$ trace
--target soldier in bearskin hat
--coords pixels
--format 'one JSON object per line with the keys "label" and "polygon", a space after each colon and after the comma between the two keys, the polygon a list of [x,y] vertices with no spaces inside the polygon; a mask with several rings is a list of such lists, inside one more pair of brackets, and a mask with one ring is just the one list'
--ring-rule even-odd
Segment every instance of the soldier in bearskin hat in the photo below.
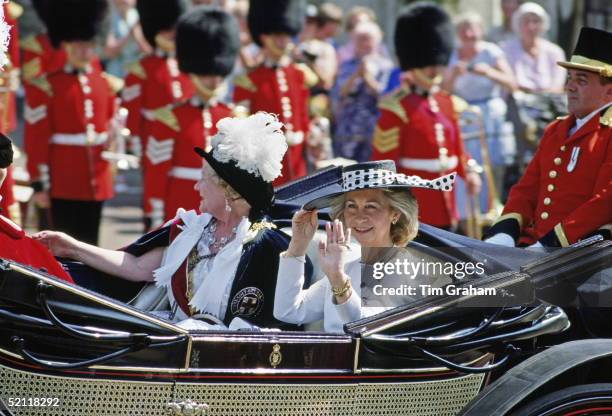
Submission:
{"label": "soldier in bearskin hat", "polygon": [[[176,53],[179,69],[189,77],[195,89],[194,93],[180,104],[172,105],[155,111],[149,134],[149,148],[152,144],[163,143],[152,158],[152,151],[146,150],[151,163],[145,173],[145,183],[156,184],[149,195],[157,201],[155,205],[163,207],[164,218],[168,220],[174,217],[178,208],[197,209],[200,198],[194,187],[200,176],[202,160],[193,151],[194,147],[210,147],[211,137],[217,133],[216,125],[219,120],[232,115],[232,108],[221,100],[223,93],[224,78],[231,73],[235,63],[240,43],[238,25],[232,16],[220,9],[203,6],[195,9],[186,14],[179,20],[176,36]],[[162,218],[155,218],[154,225],[161,224]]]}
{"label": "soldier in bearskin hat", "polygon": [[291,40],[301,31],[305,15],[305,6],[302,0],[251,0],[248,15],[248,23],[252,38],[263,50],[266,59],[261,65],[243,75],[236,77],[233,99],[235,103],[247,106],[251,112],[264,111],[278,114],[286,129],[286,135],[289,147],[284,164],[283,174],[274,184],[278,185],[302,176],[306,174],[306,164],[304,155],[305,145],[310,128],[308,110],[309,88],[317,83],[317,77],[306,65],[293,63],[289,55],[292,45]]}
{"label": "soldier in bearskin hat", "polygon": [[612,152],[610,143],[612,139],[612,33],[597,29],[584,27],[581,31],[574,53],[569,62],[558,62],[569,71],[566,86],[569,115],[561,117],[547,126],[536,153],[519,181],[511,190],[501,216],[488,232],[486,241],[507,246],[541,246],[564,247],[594,233],[601,233],[609,238],[612,227]]}
{"label": "soldier in bearskin hat", "polygon": [[51,214],[54,228],[67,231],[87,241],[97,242],[103,202],[113,196],[111,166],[101,155],[107,144],[109,127],[115,108],[115,85],[92,62],[95,52],[94,38],[99,34],[108,6],[106,0],[53,0],[53,12],[45,14],[49,39],[53,47],[63,49],[66,55],[66,63],[60,70],[39,78],[30,92],[29,105],[32,109],[30,116],[26,121],[24,138],[28,157],[28,168],[37,200],[47,203],[50,196]]}
{"label": "soldier in bearskin hat", "polygon": [[154,52],[129,65],[122,96],[122,106],[128,110],[127,127],[130,131],[130,143],[132,152],[138,156],[142,156],[141,163],[144,177],[143,188],[144,230],[148,230],[153,222],[159,224],[163,217],[163,207],[162,200],[153,196],[156,184],[148,181],[147,168],[158,164],[167,150],[166,142],[155,140],[148,141],[151,124],[155,116],[155,111],[170,104],[179,102],[191,96],[193,92],[193,87],[187,76],[181,73],[175,55],[175,41],[176,25],[180,16],[185,12],[184,2],[180,0],[137,0],[137,7],[144,36],[153,48]]}
{"label": "soldier in bearskin hat", "polygon": [[[394,38],[396,53],[407,83],[381,100],[379,104],[380,113],[373,139],[373,160],[389,159],[394,160],[400,173],[419,176],[425,179],[431,179],[456,171],[466,182],[470,193],[477,193],[481,184],[479,175],[468,170],[468,156],[464,150],[457,121],[459,112],[467,105],[456,97],[452,97],[440,90],[441,72],[448,63],[453,48],[454,30],[449,17],[445,11],[433,3],[421,2],[411,5],[397,20]],[[419,211],[419,220],[427,224],[448,229],[454,228],[458,220],[453,192],[441,194],[424,189],[414,189],[413,192],[420,206],[426,208]]]}

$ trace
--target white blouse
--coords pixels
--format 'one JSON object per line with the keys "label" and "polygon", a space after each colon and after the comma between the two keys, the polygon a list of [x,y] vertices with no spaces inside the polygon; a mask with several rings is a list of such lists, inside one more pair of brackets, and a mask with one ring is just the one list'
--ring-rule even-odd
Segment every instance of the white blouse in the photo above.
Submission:
{"label": "white blouse", "polygon": [[334,303],[332,291],[329,279],[325,276],[316,282],[307,289],[303,291],[305,257],[286,257],[282,253],[280,259],[275,297],[274,314],[275,318],[288,323],[299,324],[307,324],[323,319],[325,332],[344,333],[343,325],[361,318],[381,312],[387,308],[362,308],[361,301],[361,267],[360,258],[346,263],[345,272],[351,280],[352,292],[347,301],[339,305]]}

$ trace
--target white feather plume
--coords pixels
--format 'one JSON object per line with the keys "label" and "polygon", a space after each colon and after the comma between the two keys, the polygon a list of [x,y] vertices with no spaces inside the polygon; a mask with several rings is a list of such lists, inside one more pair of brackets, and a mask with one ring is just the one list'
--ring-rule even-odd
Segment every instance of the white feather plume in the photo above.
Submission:
{"label": "white feather plume", "polygon": [[213,156],[216,160],[226,163],[230,161],[235,161],[238,167],[262,178],[267,182],[271,182],[281,175],[282,161],[288,147],[285,136],[282,132],[283,125],[274,114],[259,112],[246,118],[225,118],[218,121],[217,126],[218,132],[212,139]]}
{"label": "white feather plume", "polygon": [[0,1],[0,70],[9,62],[7,54],[10,37],[10,26],[6,22],[4,14],[4,9],[2,6],[4,3],[4,1]]}

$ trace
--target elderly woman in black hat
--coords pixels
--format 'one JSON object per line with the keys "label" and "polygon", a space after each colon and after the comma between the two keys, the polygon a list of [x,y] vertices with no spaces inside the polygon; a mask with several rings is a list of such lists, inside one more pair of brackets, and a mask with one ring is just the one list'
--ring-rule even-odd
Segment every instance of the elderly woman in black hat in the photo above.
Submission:
{"label": "elderly woman in black hat", "polygon": [[245,118],[225,118],[217,123],[218,133],[213,139],[210,153],[197,147],[196,152],[205,159],[201,178],[195,186],[201,197],[200,212],[179,210],[176,218],[164,227],[145,236],[124,251],[107,250],[80,242],[64,234],[46,231],[38,234],[38,239],[47,245],[56,256],[70,257],[109,274],[133,281],[150,281],[166,290],[171,309],[167,317],[175,322],[203,314],[212,321],[229,325],[234,318],[241,318],[258,326],[277,327],[283,325],[272,316],[275,284],[279,253],[287,248],[287,238],[264,220],[264,215],[273,203],[272,181],[280,175],[283,157],[287,149],[286,140],[281,130],[282,124],[272,115],[260,112]]}
{"label": "elderly woman in black hat", "polygon": [[[287,251],[281,254],[274,307],[274,317],[283,321],[298,324],[306,324],[323,319],[324,329],[328,332],[342,332],[342,324],[362,318],[360,293],[361,275],[363,264],[361,258],[348,262],[349,243],[352,235],[362,247],[385,247],[404,246],[417,235],[418,227],[418,204],[410,191],[411,187],[447,191],[452,190],[455,173],[431,180],[396,173],[394,162],[388,160],[362,163],[343,168],[337,183],[329,191],[306,204],[292,218],[292,238]],[[315,234],[318,223],[316,209],[330,207],[330,215],[333,221],[326,224],[326,240],[319,242],[319,264],[326,277],[318,281],[307,290],[303,290],[305,257],[306,251]]]}

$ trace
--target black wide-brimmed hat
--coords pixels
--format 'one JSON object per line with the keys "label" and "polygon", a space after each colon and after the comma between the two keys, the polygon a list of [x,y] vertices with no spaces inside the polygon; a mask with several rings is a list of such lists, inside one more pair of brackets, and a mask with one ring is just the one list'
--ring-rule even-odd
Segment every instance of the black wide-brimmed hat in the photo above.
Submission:
{"label": "black wide-brimmed hat", "polygon": [[562,61],[558,62],[559,65],[568,68],[583,70],[597,73],[604,77],[612,78],[612,32],[608,32],[603,30],[587,27],[583,27],[581,31],[573,54],[569,61]]}
{"label": "black wide-brimmed hat", "polygon": [[247,20],[252,39],[257,44],[261,47],[260,35],[278,33],[287,34],[293,37],[297,35],[302,29],[305,17],[306,6],[304,0],[251,0],[249,4],[249,8]]}
{"label": "black wide-brimmed hat", "polygon": [[252,207],[250,217],[256,218],[268,212],[274,201],[274,193],[272,181],[281,175],[283,157],[287,149],[286,139],[282,132],[282,125],[274,115],[262,111],[245,118],[224,118],[216,124],[218,132],[211,140],[212,149],[208,152],[200,148],[193,149],[205,159],[214,171],[249,203]]}
{"label": "black wide-brimmed hat", "polygon": [[4,134],[0,133],[0,168],[7,168],[12,164],[13,160],[13,154],[12,141]]}
{"label": "black wide-brimmed hat", "polygon": [[91,41],[101,33],[102,25],[108,9],[108,0],[53,0],[43,6],[44,10],[41,17],[45,20],[50,41],[54,48],[58,48],[62,42],[81,41]]}
{"label": "black wide-brimmed hat", "polygon": [[240,44],[238,25],[233,16],[216,7],[201,6],[194,9],[181,17],[177,26],[176,41],[176,52],[179,68],[182,72],[203,75],[216,75],[225,76],[231,73],[235,63]]}
{"label": "black wide-brimmed hat", "polygon": [[452,173],[432,180],[423,179],[415,175],[410,176],[397,173],[395,163],[389,159],[380,161],[366,162],[343,167],[335,170],[337,176],[334,181],[328,181],[325,188],[322,192],[313,192],[311,200],[303,205],[303,209],[308,210],[319,209],[328,207],[334,198],[347,192],[364,189],[401,189],[422,188],[443,191],[452,191],[456,173]]}
{"label": "black wide-brimmed hat", "polygon": [[406,70],[437,65],[447,66],[454,47],[455,31],[449,16],[441,7],[433,3],[425,2],[419,2],[411,5],[397,19],[394,36],[394,43],[397,56],[402,70]]}
{"label": "black wide-brimmed hat", "polygon": [[175,28],[179,18],[186,10],[185,3],[181,0],[137,0],[137,9],[142,30],[145,38],[150,45],[154,47],[156,46],[155,38],[159,32],[166,30],[171,30]]}

